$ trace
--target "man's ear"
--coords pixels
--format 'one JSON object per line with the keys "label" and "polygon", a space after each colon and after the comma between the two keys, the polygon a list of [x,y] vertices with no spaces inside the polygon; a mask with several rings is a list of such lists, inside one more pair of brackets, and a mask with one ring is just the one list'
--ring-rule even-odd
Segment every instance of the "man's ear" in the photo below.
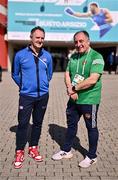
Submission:
{"label": "man's ear", "polygon": [[88,40],[88,45],[90,45],[90,40]]}

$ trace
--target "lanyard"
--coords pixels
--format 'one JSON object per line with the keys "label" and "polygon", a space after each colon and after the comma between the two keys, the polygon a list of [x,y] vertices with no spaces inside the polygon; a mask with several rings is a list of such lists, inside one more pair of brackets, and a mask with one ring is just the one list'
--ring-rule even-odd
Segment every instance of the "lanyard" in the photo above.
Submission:
{"label": "lanyard", "polygon": [[[87,61],[88,56],[90,52],[91,48],[88,50],[88,51],[85,59],[82,67],[82,75],[84,75],[85,66]],[[77,70],[76,68],[76,73],[78,73],[79,69],[79,59],[78,57]],[[79,55],[79,57],[80,57],[80,56]]]}

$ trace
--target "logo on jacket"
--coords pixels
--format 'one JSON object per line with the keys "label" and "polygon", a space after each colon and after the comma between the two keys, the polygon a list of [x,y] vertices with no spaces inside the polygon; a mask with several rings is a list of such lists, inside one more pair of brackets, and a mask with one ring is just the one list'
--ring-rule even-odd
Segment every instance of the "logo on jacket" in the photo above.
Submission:
{"label": "logo on jacket", "polygon": [[47,59],[45,58],[41,59],[45,62],[47,62]]}

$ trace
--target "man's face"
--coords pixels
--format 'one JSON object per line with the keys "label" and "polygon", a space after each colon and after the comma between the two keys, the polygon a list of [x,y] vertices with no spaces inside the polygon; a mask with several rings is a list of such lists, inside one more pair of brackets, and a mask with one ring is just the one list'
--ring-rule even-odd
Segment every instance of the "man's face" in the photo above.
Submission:
{"label": "man's face", "polygon": [[32,44],[34,47],[34,48],[39,49],[43,46],[44,42],[45,35],[44,32],[40,31],[41,30],[37,30],[34,32],[33,33],[31,36],[31,40]]}
{"label": "man's face", "polygon": [[75,47],[78,53],[79,52],[81,54],[87,52],[89,48],[90,42],[87,36],[82,32],[80,33],[78,33],[75,37],[74,41],[75,45]]}
{"label": "man's face", "polygon": [[94,5],[90,5],[90,10],[92,14],[96,14],[98,9],[99,8]]}

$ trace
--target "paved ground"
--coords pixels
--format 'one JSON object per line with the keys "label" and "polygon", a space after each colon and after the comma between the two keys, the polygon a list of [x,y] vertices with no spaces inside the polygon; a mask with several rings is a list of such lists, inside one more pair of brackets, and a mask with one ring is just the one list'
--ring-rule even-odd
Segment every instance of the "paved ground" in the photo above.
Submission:
{"label": "paved ground", "polygon": [[[38,164],[28,157],[27,153],[27,149],[28,145],[26,145],[26,152],[25,157],[26,159],[23,166],[20,170],[16,170],[13,168],[12,161],[14,160],[15,138],[15,134],[17,127],[17,117],[18,95],[18,90],[16,86],[13,81],[12,81],[8,72],[3,72],[3,81],[0,85],[0,158],[0,180],[66,180],[118,180],[118,75],[111,74],[113,75],[103,74],[103,83],[102,100],[99,112],[98,123],[100,134],[98,149],[98,163],[87,169],[82,169],[78,167],[79,162],[83,159],[82,153],[84,152],[84,148],[88,148],[87,135],[83,119],[82,118],[80,122],[78,128],[78,132],[74,142],[73,149],[72,149],[74,156],[72,159],[68,160],[55,161],[51,160],[51,157],[54,152],[58,151],[59,147],[63,144],[66,130],[66,120],[65,113],[66,103],[68,99],[67,97],[63,80],[63,73],[54,73],[53,79],[51,83],[50,90],[50,98],[43,125],[42,133],[40,142],[41,146],[40,150],[44,157],[44,162]],[[31,124],[29,127],[29,133],[30,131]]]}

